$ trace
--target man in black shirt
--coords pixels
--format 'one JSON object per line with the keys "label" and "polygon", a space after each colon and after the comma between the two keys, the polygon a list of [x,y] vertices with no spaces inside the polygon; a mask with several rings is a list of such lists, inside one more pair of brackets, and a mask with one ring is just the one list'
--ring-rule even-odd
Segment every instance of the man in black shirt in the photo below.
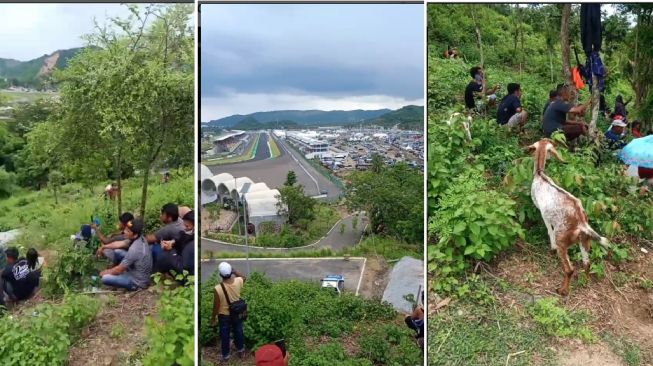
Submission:
{"label": "man in black shirt", "polygon": [[545,114],[547,109],[551,103],[555,101],[558,97],[558,95],[557,90],[551,90],[549,94],[549,98],[546,103],[543,109],[542,116]]}
{"label": "man in black shirt", "polygon": [[497,122],[502,126],[510,128],[517,126],[521,127],[527,122],[528,114],[522,107],[520,99],[522,95],[522,91],[519,84],[515,83],[511,83],[507,85],[508,93],[500,102],[497,112]]}
{"label": "man in black shirt", "polygon": [[543,129],[546,137],[550,137],[552,133],[558,130],[564,133],[568,141],[574,140],[581,135],[587,135],[588,131],[588,127],[585,122],[567,121],[567,113],[576,113],[583,116],[589,103],[574,106],[568,103],[570,96],[568,86],[563,85],[558,88],[558,98],[551,103],[547,108],[543,118]]}
{"label": "man in black shirt", "polygon": [[34,293],[39,284],[40,271],[31,271],[28,262],[25,258],[18,258],[19,254],[15,247],[10,247],[5,251],[7,259],[7,264],[1,274],[2,282],[3,296],[10,301],[14,302],[29,299]]}
{"label": "man in black shirt", "polygon": [[[465,90],[465,104],[468,109],[477,109],[476,100],[481,98],[479,94],[482,92],[484,76],[484,72],[482,68],[477,66],[470,69],[470,75],[473,79],[467,86]],[[494,87],[485,91],[485,95],[487,95],[489,101],[488,106],[492,104],[496,101],[496,97],[495,93],[500,87],[499,85],[495,85]]]}

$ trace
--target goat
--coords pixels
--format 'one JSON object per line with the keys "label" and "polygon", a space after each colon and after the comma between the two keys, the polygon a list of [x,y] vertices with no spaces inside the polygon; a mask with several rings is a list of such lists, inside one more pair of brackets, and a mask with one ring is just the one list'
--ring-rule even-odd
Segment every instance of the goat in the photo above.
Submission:
{"label": "goat", "polygon": [[559,162],[565,162],[555,148],[552,140],[545,138],[529,146],[527,150],[534,154],[534,175],[531,190],[531,196],[535,205],[540,211],[548,232],[552,251],[556,251],[561,261],[565,277],[561,287],[556,291],[563,296],[568,295],[569,291],[570,280],[574,272],[574,268],[568,257],[568,249],[574,244],[580,241],[580,248],[585,271],[589,275],[590,264],[589,260],[590,240],[596,240],[604,247],[608,248],[608,240],[600,235],[590,227],[585,211],[580,200],[554,183],[544,172],[545,162],[552,154]]}

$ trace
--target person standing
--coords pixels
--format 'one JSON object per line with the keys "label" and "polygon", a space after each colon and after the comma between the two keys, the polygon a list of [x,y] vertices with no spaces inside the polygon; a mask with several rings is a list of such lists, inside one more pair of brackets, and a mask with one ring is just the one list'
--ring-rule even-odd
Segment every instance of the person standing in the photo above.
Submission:
{"label": "person standing", "polygon": [[230,348],[231,332],[234,336],[234,343],[239,357],[243,356],[245,351],[244,340],[243,320],[231,313],[229,304],[233,303],[241,298],[241,291],[247,278],[238,271],[232,268],[230,264],[226,262],[221,262],[218,268],[219,274],[222,280],[214,289],[214,306],[210,324],[215,325],[217,320],[221,342],[221,351],[223,363],[230,359]]}

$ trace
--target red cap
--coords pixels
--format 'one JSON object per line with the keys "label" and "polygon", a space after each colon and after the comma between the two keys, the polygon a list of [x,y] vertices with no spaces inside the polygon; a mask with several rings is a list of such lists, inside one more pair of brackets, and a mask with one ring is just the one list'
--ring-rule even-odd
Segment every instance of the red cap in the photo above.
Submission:
{"label": "red cap", "polygon": [[260,347],[255,353],[255,358],[256,366],[287,366],[284,359],[281,349],[277,345],[270,344]]}

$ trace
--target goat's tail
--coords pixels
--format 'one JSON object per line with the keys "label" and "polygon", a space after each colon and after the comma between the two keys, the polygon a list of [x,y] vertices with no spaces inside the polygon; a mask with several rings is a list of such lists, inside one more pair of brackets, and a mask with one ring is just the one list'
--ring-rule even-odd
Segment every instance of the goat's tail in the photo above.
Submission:
{"label": "goat's tail", "polygon": [[609,241],[607,238],[603,237],[600,235],[595,231],[587,224],[583,230],[583,231],[587,236],[596,241],[602,246],[606,248],[610,247],[609,246]]}

